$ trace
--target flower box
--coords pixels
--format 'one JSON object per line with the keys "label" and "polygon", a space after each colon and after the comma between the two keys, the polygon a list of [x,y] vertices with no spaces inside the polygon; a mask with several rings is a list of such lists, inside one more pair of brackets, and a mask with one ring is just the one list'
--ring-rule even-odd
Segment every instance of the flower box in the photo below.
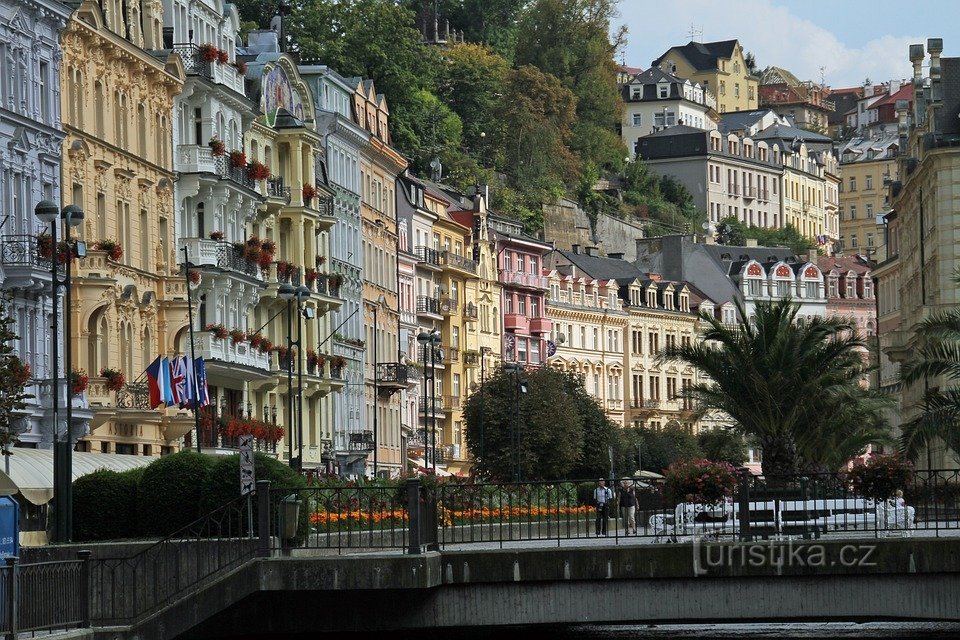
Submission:
{"label": "flower box", "polygon": [[224,233],[221,231],[211,231],[208,237],[212,240],[220,241],[224,239]]}
{"label": "flower box", "polygon": [[84,392],[88,388],[89,382],[89,378],[84,370],[75,370],[71,372],[70,377],[71,393],[74,395],[78,395]]}
{"label": "flower box", "polygon": [[123,254],[122,246],[118,242],[111,240],[101,240],[94,243],[93,249],[107,252],[109,258],[114,261],[118,261],[122,258]]}
{"label": "flower box", "polygon": [[204,328],[204,330],[209,332],[216,338],[221,340],[228,338],[229,332],[224,325],[220,324],[212,324],[207,324]]}
{"label": "flower box", "polygon": [[247,165],[246,156],[244,152],[239,150],[234,150],[229,153],[230,164],[232,168],[242,168]]}
{"label": "flower box", "polygon": [[247,334],[243,330],[237,329],[232,329],[229,333],[230,338],[233,345],[238,344],[247,340]]}
{"label": "flower box", "polygon": [[106,388],[112,391],[119,391],[124,387],[125,381],[124,374],[118,370],[110,368],[103,368],[100,372],[100,376],[106,378]]}
{"label": "flower box", "polygon": [[229,61],[229,52],[225,50],[221,50],[217,49],[217,61],[221,64],[227,64]]}
{"label": "flower box", "polygon": [[215,136],[209,140],[208,144],[211,149],[214,156],[223,156],[226,151],[225,144]]}
{"label": "flower box", "polygon": [[204,43],[199,46],[199,53],[202,60],[206,62],[214,62],[218,60],[219,49],[210,43]]}
{"label": "flower box", "polygon": [[247,164],[247,171],[248,177],[254,180],[264,180],[270,177],[270,171],[268,166],[258,161],[254,160]]}

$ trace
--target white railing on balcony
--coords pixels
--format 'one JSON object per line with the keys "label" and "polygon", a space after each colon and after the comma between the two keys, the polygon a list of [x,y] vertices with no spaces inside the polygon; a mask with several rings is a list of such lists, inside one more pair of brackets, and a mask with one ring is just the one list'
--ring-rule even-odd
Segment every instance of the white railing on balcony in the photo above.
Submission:
{"label": "white railing on balcony", "polygon": [[209,146],[201,145],[179,145],[177,153],[177,162],[175,169],[181,173],[217,173],[217,169],[212,150]]}
{"label": "white railing on balcony", "polygon": [[252,348],[248,342],[241,342],[234,344],[231,338],[219,339],[209,332],[200,330],[195,337],[198,357],[202,357],[206,360],[212,360],[234,364],[243,365],[268,371],[270,370],[270,353],[261,353],[258,349]]}
{"label": "white railing on balcony", "polygon": [[504,270],[499,273],[499,281],[504,284],[509,284],[521,286],[540,288],[545,290],[549,288],[548,283],[548,278],[544,276],[507,270]]}

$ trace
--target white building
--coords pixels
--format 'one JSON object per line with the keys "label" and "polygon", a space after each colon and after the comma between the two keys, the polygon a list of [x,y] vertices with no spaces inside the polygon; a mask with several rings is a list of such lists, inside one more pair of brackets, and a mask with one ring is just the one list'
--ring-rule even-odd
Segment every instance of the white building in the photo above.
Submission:
{"label": "white building", "polygon": [[653,67],[631,78],[621,89],[624,105],[622,125],[622,137],[628,148],[632,150],[639,137],[679,124],[705,130],[717,129],[718,117],[715,96],[700,85]]}

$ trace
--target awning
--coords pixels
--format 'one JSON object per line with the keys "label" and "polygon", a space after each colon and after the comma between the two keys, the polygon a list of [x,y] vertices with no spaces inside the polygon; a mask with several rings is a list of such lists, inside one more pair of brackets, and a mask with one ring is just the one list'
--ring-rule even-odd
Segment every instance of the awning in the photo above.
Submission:
{"label": "awning", "polygon": [[[44,505],[53,498],[53,449],[13,448],[10,456],[0,456],[0,495],[13,495],[19,493],[27,500],[36,505]],[[74,481],[78,478],[102,469],[121,471],[147,466],[159,458],[151,456],[142,456],[98,453],[72,452],[72,477]],[[5,472],[9,461],[9,473]]]}

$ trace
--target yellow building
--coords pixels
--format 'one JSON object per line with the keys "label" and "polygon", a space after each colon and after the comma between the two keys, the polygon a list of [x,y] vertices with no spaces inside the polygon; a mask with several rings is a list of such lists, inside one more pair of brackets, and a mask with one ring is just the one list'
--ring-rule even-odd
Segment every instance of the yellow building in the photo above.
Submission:
{"label": "yellow building", "polygon": [[[186,72],[177,54],[161,59],[146,52],[162,49],[162,4],[153,2],[126,2],[126,12],[117,11],[117,2],[84,0],[62,32],[61,92],[63,125],[66,133],[63,158],[63,201],[80,205],[85,210],[85,222],[73,233],[88,244],[88,255],[73,264],[72,332],[68,339],[75,368],[84,369],[91,379],[87,394],[93,414],[89,433],[78,448],[88,451],[150,455],[175,450],[193,422],[188,415],[150,410],[142,372],[159,353],[173,353],[187,329],[187,285],[179,270],[174,239],[173,172],[170,146],[174,97],[181,91]],[[111,390],[101,372],[109,369],[123,373],[125,385]]]}
{"label": "yellow building", "polygon": [[899,140],[895,132],[876,138],[856,138],[843,145],[840,154],[842,178],[840,185],[840,202],[839,209],[841,250],[851,254],[859,253],[879,261],[885,259],[884,239],[882,222],[878,225],[878,217],[890,210],[887,184],[898,179],[897,163],[896,159]]}
{"label": "yellow building", "polygon": [[406,468],[406,453],[402,434],[400,398],[387,385],[380,389],[374,378],[383,372],[378,364],[398,361],[400,324],[397,271],[397,254],[398,248],[395,187],[397,178],[407,166],[406,160],[391,145],[388,108],[384,96],[376,93],[372,80],[351,79],[351,83],[356,87],[353,97],[354,122],[370,134],[369,142],[360,150],[361,203],[361,241],[363,260],[363,321],[366,333],[364,343],[366,347],[364,371],[366,407],[361,431],[350,433],[351,448],[369,451],[366,463],[366,475],[395,476]]}
{"label": "yellow building", "polygon": [[[269,169],[270,178],[257,179],[257,190],[265,196],[256,220],[249,228],[248,244],[255,239],[275,246],[274,260],[261,270],[262,287],[259,300],[247,322],[246,331],[261,335],[275,346],[269,358],[270,375],[249,380],[249,388],[235,398],[255,414],[276,408],[277,422],[286,431],[278,449],[281,458],[298,458],[303,469],[325,468],[333,431],[331,403],[324,397],[343,388],[343,365],[331,355],[329,312],[340,307],[337,278],[327,273],[328,232],[335,223],[324,171],[322,138],[315,132],[312,93],[300,78],[294,61],[287,54],[267,53],[249,62],[248,79],[253,79],[261,113],[246,136],[247,159],[252,163],[261,163]],[[283,291],[294,287],[298,293],[289,302]]]}
{"label": "yellow building", "polygon": [[759,79],[751,74],[745,63],[743,48],[737,39],[717,42],[701,43],[692,41],[685,45],[671,48],[650,64],[669,73],[702,85],[704,89],[711,92],[716,96],[717,110],[721,113],[752,110],[758,108],[758,95]]}

